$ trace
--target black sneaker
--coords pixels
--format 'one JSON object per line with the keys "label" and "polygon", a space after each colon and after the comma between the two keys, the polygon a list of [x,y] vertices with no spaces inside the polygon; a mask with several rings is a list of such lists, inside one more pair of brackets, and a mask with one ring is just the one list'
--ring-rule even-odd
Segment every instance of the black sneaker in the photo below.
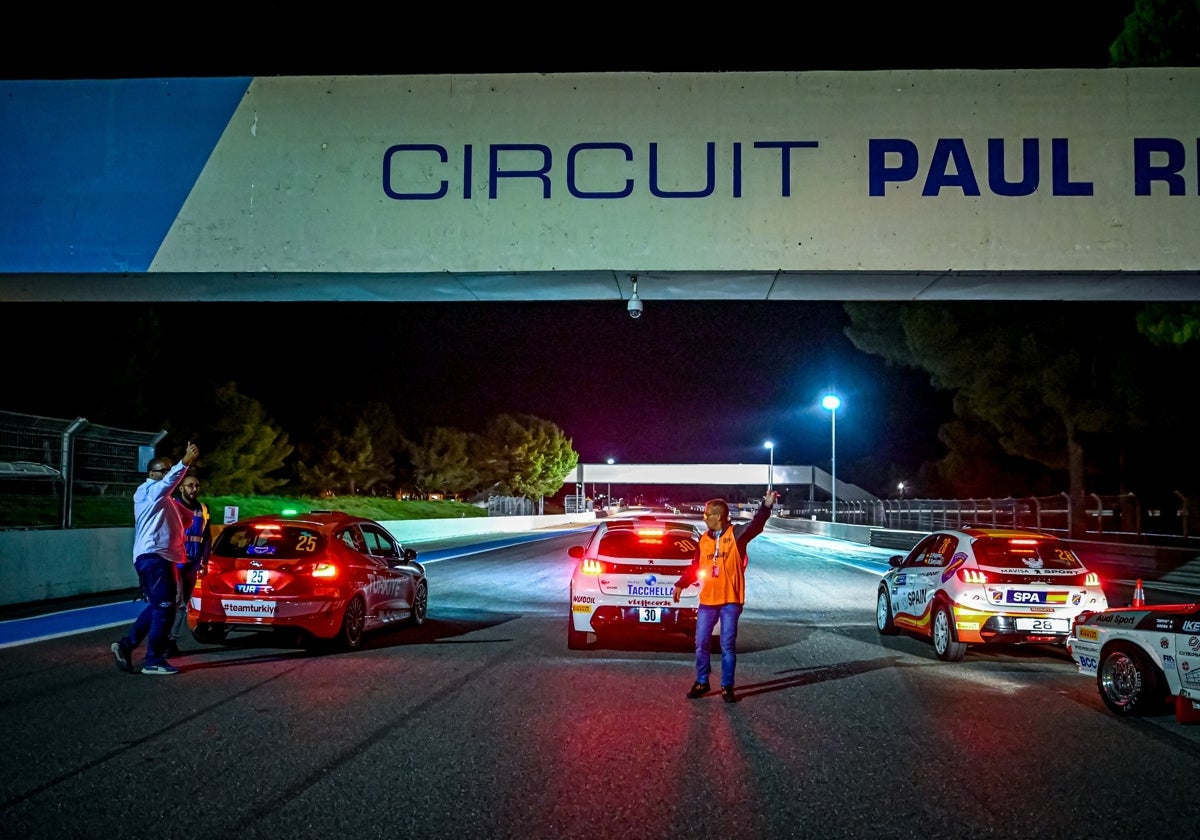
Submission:
{"label": "black sneaker", "polygon": [[729,703],[733,703],[737,702],[734,692],[733,686],[722,686],[721,692],[724,702]]}
{"label": "black sneaker", "polygon": [[113,643],[110,648],[115,658],[117,666],[119,669],[128,673],[134,673],[131,658],[131,652],[121,640]]}
{"label": "black sneaker", "polygon": [[694,699],[702,697],[710,691],[710,687],[708,683],[695,682],[686,695],[688,699]]}

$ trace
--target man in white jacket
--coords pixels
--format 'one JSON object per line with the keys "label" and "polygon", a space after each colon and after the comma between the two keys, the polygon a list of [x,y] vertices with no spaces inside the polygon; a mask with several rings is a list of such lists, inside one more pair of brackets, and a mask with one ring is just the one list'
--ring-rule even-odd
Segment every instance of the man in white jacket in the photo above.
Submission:
{"label": "man in white jacket", "polygon": [[182,460],[174,465],[166,458],[154,458],[148,465],[148,478],[134,493],[135,532],[133,552],[134,564],[147,604],[126,635],[110,646],[119,669],[133,674],[132,653],[144,640],[148,641],[146,654],[141,673],[149,675],[173,675],[179,671],[167,661],[168,638],[173,622],[177,604],[176,563],[186,562],[185,531],[187,526],[172,495],[199,454],[196,444],[189,442]]}

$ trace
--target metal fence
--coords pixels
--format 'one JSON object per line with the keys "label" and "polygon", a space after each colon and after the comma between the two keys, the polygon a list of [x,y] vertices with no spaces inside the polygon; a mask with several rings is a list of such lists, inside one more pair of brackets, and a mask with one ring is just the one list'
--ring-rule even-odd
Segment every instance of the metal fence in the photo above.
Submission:
{"label": "metal fence", "polygon": [[524,497],[504,496],[493,495],[488,497],[487,508],[489,516],[529,516],[535,514],[534,501]]}
{"label": "metal fence", "polygon": [[167,435],[165,431],[150,432],[127,430],[94,424],[81,417],[68,420],[0,411],[0,528],[60,528],[129,525],[133,490],[143,481],[149,461],[155,456],[155,445]]}
{"label": "metal fence", "polygon": [[1074,509],[1069,495],[1064,492],[1053,496],[970,499],[906,499],[838,502],[835,513],[827,500],[799,504],[788,511],[791,516],[894,529],[921,531],[969,527],[1010,527],[1037,530],[1069,536],[1074,521],[1081,537],[1126,542],[1191,542],[1200,539],[1196,521],[1200,506],[1180,492],[1174,492],[1166,503],[1147,504],[1134,493],[1112,495],[1084,494],[1082,505]]}

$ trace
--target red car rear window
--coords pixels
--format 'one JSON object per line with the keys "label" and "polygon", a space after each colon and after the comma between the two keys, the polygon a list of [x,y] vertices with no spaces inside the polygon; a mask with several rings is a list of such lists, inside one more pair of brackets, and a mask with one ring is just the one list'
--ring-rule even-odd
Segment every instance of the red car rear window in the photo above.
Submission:
{"label": "red car rear window", "polygon": [[310,558],[320,553],[324,548],[324,539],[319,531],[305,526],[293,525],[260,526],[234,524],[225,526],[213,549],[214,555],[231,558],[255,558],[279,560],[289,560]]}

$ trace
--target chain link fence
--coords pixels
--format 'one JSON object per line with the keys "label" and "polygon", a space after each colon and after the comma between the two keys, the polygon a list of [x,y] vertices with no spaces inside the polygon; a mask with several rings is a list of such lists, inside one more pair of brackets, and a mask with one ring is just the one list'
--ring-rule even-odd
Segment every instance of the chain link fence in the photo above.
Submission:
{"label": "chain link fence", "polygon": [[90,422],[81,417],[70,420],[0,411],[0,528],[17,529],[128,526],[132,524],[132,493],[144,479],[148,463],[155,455],[155,446],[167,435],[163,430],[152,432],[119,429]]}

